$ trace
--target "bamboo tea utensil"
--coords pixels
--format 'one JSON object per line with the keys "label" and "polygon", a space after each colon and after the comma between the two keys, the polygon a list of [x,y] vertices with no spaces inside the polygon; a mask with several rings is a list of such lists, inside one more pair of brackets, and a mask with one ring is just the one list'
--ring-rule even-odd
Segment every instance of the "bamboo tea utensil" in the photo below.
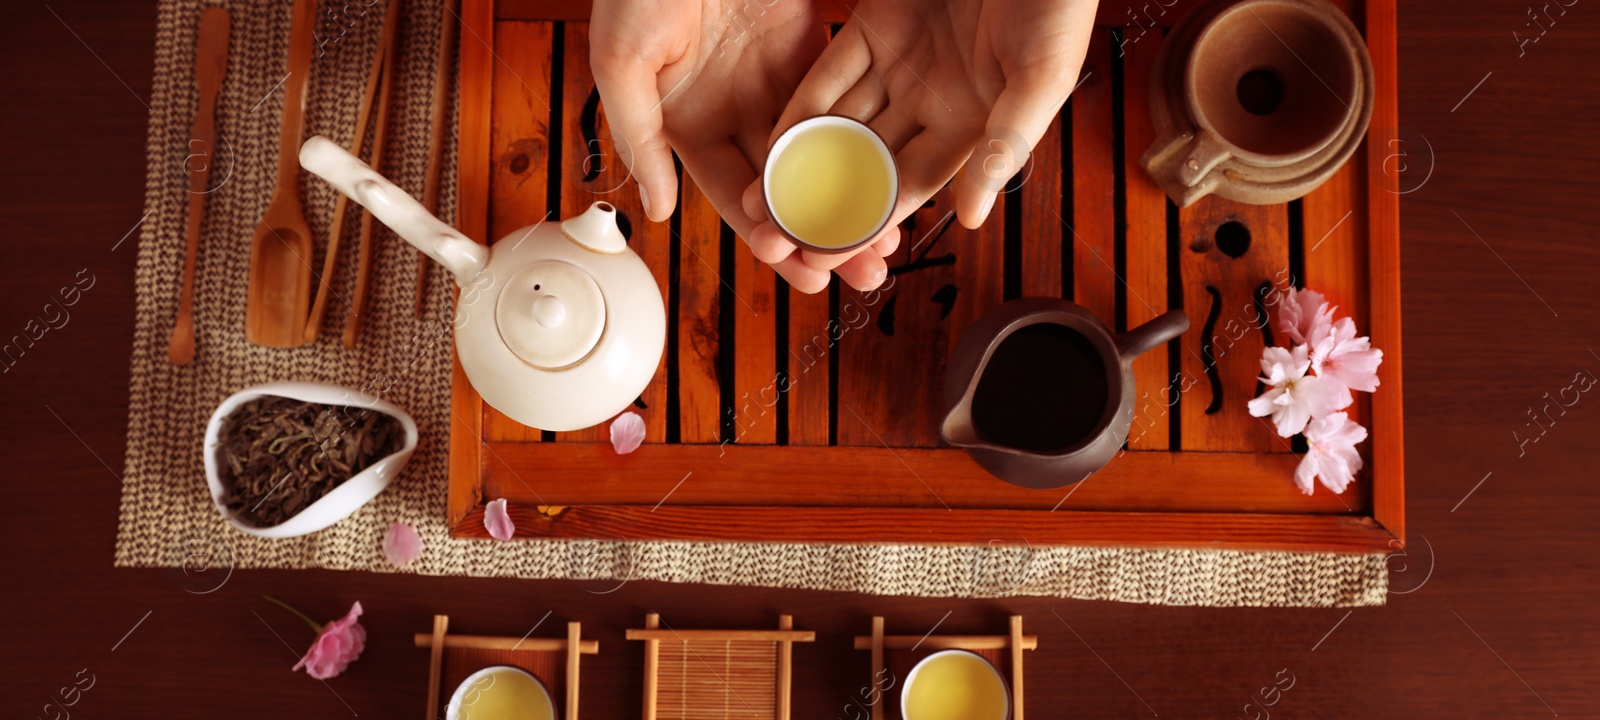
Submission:
{"label": "bamboo tea utensil", "polygon": [[253,238],[246,313],[246,336],[251,343],[279,347],[302,346],[310,296],[312,247],[310,233],[301,205],[298,154],[303,134],[305,104],[312,57],[313,32],[316,15],[316,0],[296,0],[293,11],[289,48],[288,71],[284,85],[286,94],[280,132],[278,177],[274,194]]}
{"label": "bamboo tea utensil", "polygon": [[[429,154],[422,203],[430,213],[437,215],[438,196],[442,173],[442,154],[446,115],[457,33],[458,0],[445,0],[440,25],[440,56],[437,66],[432,98]],[[414,317],[421,318],[424,308],[428,272],[432,263],[425,253],[419,251],[417,279],[414,306]]]}
{"label": "bamboo tea utensil", "polygon": [[[333,217],[328,237],[320,279],[304,332],[304,341],[309,344],[317,339],[326,310],[326,303],[331,292],[330,281],[337,267],[338,253],[343,233],[349,198],[341,193],[336,199]],[[389,22],[386,14],[386,21],[380,33],[380,39],[374,53],[359,109],[355,132],[351,150],[354,155],[360,153],[364,143],[373,105],[386,65],[387,53],[395,38],[394,24]]]}
{"label": "bamboo tea utensil", "polygon": [[[397,63],[395,41],[403,4],[402,0],[389,0],[380,42],[383,47],[372,152],[367,164],[377,172],[382,172],[389,102],[394,80],[394,70]],[[353,297],[343,336],[344,345],[348,348],[355,347],[365,315],[372,254],[372,238],[376,223],[370,212],[363,212],[358,243],[357,273]]]}
{"label": "bamboo tea utensil", "polygon": [[[793,642],[814,642],[815,632],[794,630],[792,616],[780,615],[779,630],[685,630],[661,626],[659,614],[649,613],[643,629],[627,629],[626,639],[645,642],[643,720],[662,720],[692,717],[718,717],[741,693],[773,699],[772,712],[761,716],[780,720],[791,720],[790,708]],[[694,650],[690,643],[699,643],[700,650]]]}
{"label": "bamboo tea utensil", "polygon": [[211,164],[215,157],[215,105],[226,71],[231,22],[229,11],[220,7],[210,7],[201,14],[195,60],[195,78],[199,99],[197,112],[191,130],[191,151],[198,147],[204,150],[201,168],[185,168],[189,173],[189,199],[186,256],[178,310],[168,349],[169,361],[175,365],[185,365],[192,361],[195,353],[195,332],[193,320],[193,299],[198,250]]}
{"label": "bamboo tea utensil", "polygon": [[[440,686],[443,653],[446,645],[446,635],[448,627],[448,615],[435,615],[432,634],[429,639],[430,655],[430,673],[426,717],[431,719],[435,717],[439,702]],[[422,637],[419,633],[417,640],[421,641]]]}

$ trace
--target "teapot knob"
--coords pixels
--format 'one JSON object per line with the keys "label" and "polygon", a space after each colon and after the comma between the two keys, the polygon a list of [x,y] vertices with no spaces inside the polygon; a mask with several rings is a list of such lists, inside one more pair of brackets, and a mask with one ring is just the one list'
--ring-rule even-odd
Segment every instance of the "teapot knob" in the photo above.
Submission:
{"label": "teapot knob", "polygon": [[621,253],[627,249],[626,239],[622,233],[616,219],[616,208],[606,201],[593,203],[584,213],[560,222],[560,229],[572,240],[592,251],[609,254]]}
{"label": "teapot knob", "polygon": [[534,301],[533,308],[533,316],[536,322],[546,328],[555,328],[561,325],[566,315],[566,308],[561,299],[553,295],[545,295]]}

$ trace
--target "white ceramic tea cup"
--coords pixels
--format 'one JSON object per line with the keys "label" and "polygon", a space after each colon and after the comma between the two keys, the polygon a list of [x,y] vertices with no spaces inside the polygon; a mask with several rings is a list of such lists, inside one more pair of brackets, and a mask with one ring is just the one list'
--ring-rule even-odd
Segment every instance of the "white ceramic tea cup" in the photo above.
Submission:
{"label": "white ceramic tea cup", "polygon": [[931,653],[919,661],[908,675],[902,687],[900,702],[900,713],[903,720],[926,720],[907,713],[908,701],[924,669],[943,658],[949,659],[953,656],[969,658],[984,667],[1000,689],[1002,701],[997,707],[980,709],[981,714],[963,716],[965,720],[1008,720],[1011,715],[1011,699],[1009,686],[997,668],[985,658],[970,651],[958,649],[950,649]]}
{"label": "white ceramic tea cup", "polygon": [[483,668],[471,674],[458,685],[446,707],[446,720],[503,720],[499,718],[483,718],[473,716],[472,707],[482,693],[489,691],[498,682],[508,676],[518,676],[531,680],[539,695],[538,704],[523,716],[556,718],[555,706],[548,689],[540,679],[520,668],[508,665],[498,665]]}
{"label": "white ceramic tea cup", "polygon": [[[346,517],[374,498],[396,478],[411,456],[418,442],[418,432],[415,422],[406,412],[389,402],[374,398],[368,399],[361,390],[327,384],[293,381],[282,381],[246,388],[225,399],[213,413],[207,426],[203,448],[204,464],[210,492],[217,509],[232,526],[246,534],[269,538],[284,538],[300,536],[321,530]],[[400,422],[404,433],[404,440],[401,448],[364,469],[280,524],[268,527],[257,527],[238,518],[227,508],[223,500],[227,492],[218,470],[223,462],[219,438],[224,420],[240,405],[264,396],[276,396],[311,403],[362,408],[391,416]]]}
{"label": "white ceramic tea cup", "polygon": [[[787,129],[777,138],[769,152],[762,176],[762,191],[768,214],[779,231],[796,244],[813,252],[832,254],[852,251],[876,237],[888,223],[898,198],[899,184],[898,168],[893,153],[884,140],[868,126],[852,118],[835,115],[822,115],[801,121]],[[847,242],[836,244],[820,244],[785,224],[784,216],[775,208],[774,193],[797,192],[797,188],[774,187],[774,174],[782,159],[801,139],[813,133],[829,130],[846,130],[863,140],[865,147],[859,155],[851,158],[851,163],[859,167],[882,170],[886,178],[883,188],[872,188],[882,203],[877,220],[870,229]]]}

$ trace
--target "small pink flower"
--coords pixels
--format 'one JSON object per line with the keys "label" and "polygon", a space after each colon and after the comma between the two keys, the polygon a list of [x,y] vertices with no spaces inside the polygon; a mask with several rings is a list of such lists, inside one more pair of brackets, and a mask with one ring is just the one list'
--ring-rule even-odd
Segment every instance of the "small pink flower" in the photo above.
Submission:
{"label": "small pink flower", "polygon": [[1369,337],[1355,337],[1356,331],[1353,321],[1346,316],[1326,328],[1319,328],[1310,339],[1312,349],[1313,371],[1320,378],[1341,384],[1349,389],[1370,392],[1375,391],[1379,384],[1377,369],[1382,361],[1383,351],[1371,348]]}
{"label": "small pink flower", "polygon": [[502,498],[490,502],[485,506],[484,523],[485,527],[493,538],[503,541],[509,540],[515,535],[515,526],[508,513],[506,499]]}
{"label": "small pink flower", "polygon": [[1335,307],[1328,304],[1322,294],[1315,291],[1290,288],[1286,297],[1280,304],[1278,329],[1296,343],[1308,343],[1318,329],[1331,325]]}
{"label": "small pink flower", "polygon": [[641,416],[629,410],[619,416],[610,424],[610,439],[616,454],[623,455],[633,452],[640,446],[645,438],[646,432],[645,424]]}
{"label": "small pink flower", "polygon": [[1348,389],[1337,383],[1325,382],[1319,377],[1305,374],[1310,366],[1307,347],[1299,344],[1292,351],[1277,347],[1265,347],[1261,361],[1264,376],[1260,379],[1272,387],[1268,391],[1248,403],[1249,412],[1256,417],[1271,416],[1279,436],[1290,437],[1302,431],[1309,420],[1349,406],[1353,399]]}
{"label": "small pink flower", "polygon": [[397,567],[405,567],[423,554],[423,542],[416,530],[407,524],[398,521],[393,524],[383,540],[382,548],[387,560]]}
{"label": "small pink flower", "polygon": [[292,669],[298,670],[304,667],[308,675],[319,680],[331,678],[343,672],[351,662],[357,659],[365,648],[366,632],[356,619],[363,613],[360,602],[355,602],[348,613],[342,618],[329,623],[322,627],[317,638],[306,654]]}
{"label": "small pink flower", "polygon": [[1363,462],[1355,446],[1367,438],[1366,428],[1348,419],[1347,413],[1339,412],[1312,420],[1305,429],[1309,450],[1303,457],[1295,473],[1295,483],[1305,495],[1311,495],[1314,489],[1313,479],[1337,494],[1342,493],[1354,479],[1355,473],[1362,468]]}

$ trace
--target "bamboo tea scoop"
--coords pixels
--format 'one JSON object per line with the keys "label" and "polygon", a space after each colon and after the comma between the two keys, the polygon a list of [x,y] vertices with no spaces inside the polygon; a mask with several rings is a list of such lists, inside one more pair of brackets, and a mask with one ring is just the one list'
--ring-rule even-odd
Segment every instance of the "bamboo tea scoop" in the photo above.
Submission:
{"label": "bamboo tea scoop", "polygon": [[199,23],[199,36],[195,59],[195,80],[199,96],[198,109],[191,130],[191,153],[198,148],[204,152],[198,168],[185,167],[189,174],[189,198],[186,257],[177,315],[168,349],[169,361],[175,365],[185,365],[192,361],[195,353],[195,333],[193,319],[193,294],[199,244],[210,170],[216,141],[214,117],[216,100],[226,72],[231,23],[228,11],[220,7],[210,7],[202,13]]}
{"label": "bamboo tea scoop", "polygon": [[292,16],[285,101],[281,124],[278,173],[275,192],[253,238],[246,310],[246,336],[250,342],[265,346],[294,347],[304,344],[303,332],[310,304],[312,247],[311,234],[303,213],[300,195],[298,152],[302,141],[307,88],[311,66],[316,0],[296,0]]}

